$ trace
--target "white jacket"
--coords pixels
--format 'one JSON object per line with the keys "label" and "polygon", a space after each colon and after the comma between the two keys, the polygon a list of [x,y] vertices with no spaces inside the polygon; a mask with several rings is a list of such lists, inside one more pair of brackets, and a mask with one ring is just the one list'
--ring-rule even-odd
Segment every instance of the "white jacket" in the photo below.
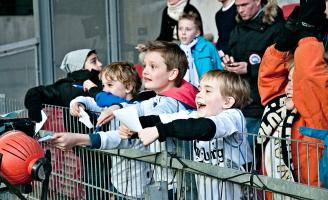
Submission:
{"label": "white jacket", "polygon": [[[252,152],[247,140],[246,121],[241,111],[237,109],[228,109],[215,116],[207,117],[215,123],[216,127],[216,131],[215,135],[211,141],[202,141],[194,140],[193,150],[194,160],[198,162],[208,163],[222,167],[226,167],[235,169],[245,171],[242,165],[252,162],[253,158]],[[243,195],[242,188],[238,185],[227,182],[224,183],[204,176],[196,176],[198,192],[198,199],[241,199]],[[163,123],[167,123],[177,119],[197,118],[197,111],[190,112],[186,111],[182,111],[174,114],[161,114],[160,118]]]}

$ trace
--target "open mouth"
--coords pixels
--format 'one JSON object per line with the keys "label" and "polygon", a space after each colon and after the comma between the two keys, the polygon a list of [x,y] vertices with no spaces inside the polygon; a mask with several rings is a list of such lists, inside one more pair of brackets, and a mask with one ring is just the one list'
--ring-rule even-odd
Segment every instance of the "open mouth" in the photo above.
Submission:
{"label": "open mouth", "polygon": [[207,104],[205,104],[198,102],[197,103],[197,109],[202,109],[207,106],[205,105]]}
{"label": "open mouth", "polygon": [[147,82],[147,81],[151,81],[151,79],[149,78],[143,77],[143,80]]}

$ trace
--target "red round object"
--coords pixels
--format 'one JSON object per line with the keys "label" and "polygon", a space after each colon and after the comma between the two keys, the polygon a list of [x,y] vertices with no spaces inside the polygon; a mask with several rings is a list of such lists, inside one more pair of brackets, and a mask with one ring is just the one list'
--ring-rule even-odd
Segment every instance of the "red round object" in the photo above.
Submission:
{"label": "red round object", "polygon": [[5,133],[0,137],[0,153],[3,155],[1,165],[1,175],[9,181],[12,185],[16,185],[28,183],[32,181],[31,173],[31,169],[34,163],[40,158],[44,157],[44,153],[42,148],[38,142],[32,138],[28,136],[23,132],[18,130],[13,130]]}

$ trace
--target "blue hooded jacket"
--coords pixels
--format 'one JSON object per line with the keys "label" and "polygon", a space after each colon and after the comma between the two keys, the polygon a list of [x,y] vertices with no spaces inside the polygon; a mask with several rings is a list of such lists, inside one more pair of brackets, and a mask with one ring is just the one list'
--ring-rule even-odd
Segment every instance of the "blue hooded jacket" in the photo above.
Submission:
{"label": "blue hooded jacket", "polygon": [[204,37],[200,36],[199,36],[196,44],[191,50],[194,63],[197,69],[197,73],[199,77],[199,78],[205,73],[210,70],[214,69],[218,69],[223,70],[223,67],[217,50],[215,46],[210,42],[204,39]]}

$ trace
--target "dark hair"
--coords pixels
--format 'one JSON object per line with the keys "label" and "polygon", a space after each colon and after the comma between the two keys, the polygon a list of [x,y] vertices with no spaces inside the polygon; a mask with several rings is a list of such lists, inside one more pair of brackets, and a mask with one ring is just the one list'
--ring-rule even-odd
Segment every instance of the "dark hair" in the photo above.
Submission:
{"label": "dark hair", "polygon": [[83,68],[85,68],[85,65],[87,60],[89,56],[93,54],[97,54],[96,50],[94,49],[92,50],[90,50],[87,55],[84,61]]}
{"label": "dark hair", "polygon": [[159,52],[164,59],[164,61],[167,67],[167,71],[169,71],[173,69],[178,69],[178,75],[175,80],[175,86],[179,87],[181,85],[183,78],[184,77],[188,67],[188,62],[187,58],[185,54],[177,44],[171,42],[159,41],[150,41],[145,44],[145,48],[147,52]]}
{"label": "dark hair", "polygon": [[94,49],[92,50],[87,54],[86,58],[87,58],[92,54],[97,54],[96,50]]}
{"label": "dark hair", "polygon": [[200,34],[202,30],[203,25],[202,27],[202,22],[200,17],[197,13],[190,11],[188,13],[184,13],[179,17],[179,21],[183,19],[185,19],[193,21],[197,28]]}

